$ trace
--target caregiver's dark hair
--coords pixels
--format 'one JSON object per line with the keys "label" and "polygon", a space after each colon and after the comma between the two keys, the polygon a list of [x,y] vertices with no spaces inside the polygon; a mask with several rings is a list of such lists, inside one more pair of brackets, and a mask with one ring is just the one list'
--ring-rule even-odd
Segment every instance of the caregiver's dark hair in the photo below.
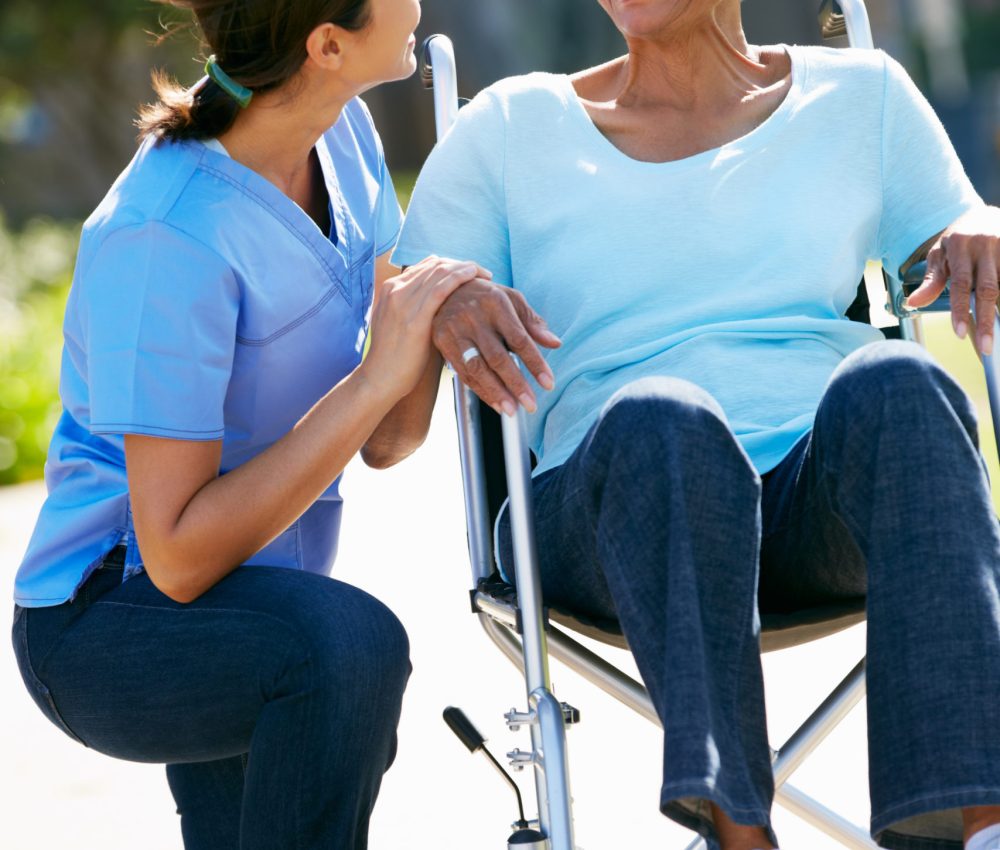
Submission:
{"label": "caregiver's dark hair", "polygon": [[[232,79],[253,91],[265,91],[279,87],[297,73],[307,57],[306,40],[313,29],[327,21],[354,32],[365,27],[370,14],[369,0],[153,0],[162,4],[192,10],[210,54],[214,54],[218,64]],[[142,108],[136,123],[141,139],[151,135],[166,139],[203,139],[217,137],[232,125],[240,109],[238,103],[209,78],[195,89],[185,89],[161,71],[153,71],[153,85],[159,100]]]}

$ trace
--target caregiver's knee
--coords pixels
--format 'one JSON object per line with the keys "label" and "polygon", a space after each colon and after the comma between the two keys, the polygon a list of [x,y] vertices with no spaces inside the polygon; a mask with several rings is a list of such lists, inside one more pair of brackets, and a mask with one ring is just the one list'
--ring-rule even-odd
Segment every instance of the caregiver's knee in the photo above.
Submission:
{"label": "caregiver's knee", "polygon": [[410,672],[408,637],[402,624],[390,609],[370,594],[340,582],[323,583],[322,598],[317,600],[318,608],[309,616],[298,619],[295,630],[300,652],[306,653],[312,665],[324,679],[345,684],[352,682],[381,683],[401,690]]}

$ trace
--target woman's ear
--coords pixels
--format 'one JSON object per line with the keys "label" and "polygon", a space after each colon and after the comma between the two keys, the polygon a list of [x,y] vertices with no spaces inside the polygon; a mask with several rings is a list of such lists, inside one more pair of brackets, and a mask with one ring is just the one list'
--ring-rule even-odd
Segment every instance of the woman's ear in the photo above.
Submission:
{"label": "woman's ear", "polygon": [[328,70],[339,70],[343,62],[343,38],[345,31],[341,28],[331,23],[325,23],[314,29],[307,38],[306,47],[309,59],[319,67]]}

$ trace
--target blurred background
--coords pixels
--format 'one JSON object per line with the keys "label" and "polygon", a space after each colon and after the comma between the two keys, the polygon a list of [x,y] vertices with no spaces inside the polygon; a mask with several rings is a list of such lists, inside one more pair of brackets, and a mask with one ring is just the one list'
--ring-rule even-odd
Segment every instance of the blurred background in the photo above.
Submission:
{"label": "blurred background", "polygon": [[[39,477],[55,414],[60,319],[80,224],[135,151],[133,123],[137,105],[151,99],[150,68],[163,67],[187,84],[200,78],[204,55],[185,11],[140,0],[1,0],[0,5],[0,484]],[[1000,196],[1000,0],[870,0],[876,42],[905,64],[938,110],[980,194],[996,204]],[[607,60],[621,52],[620,38],[594,0],[426,0],[420,36],[443,31],[455,39],[463,94],[469,96],[499,77],[535,70],[569,71]],[[433,142],[430,102],[414,78],[374,90],[368,96],[403,196]],[[817,0],[745,0],[744,11],[748,36],[754,42],[817,43]],[[166,26],[180,29],[159,46],[154,43]]]}
{"label": "blurred background", "polygon": [[[37,482],[59,407],[57,392],[62,316],[81,224],[135,151],[133,120],[137,105],[151,99],[150,68],[163,67],[188,85],[199,79],[205,55],[189,27],[154,47],[158,35],[187,21],[184,12],[140,0],[0,0],[0,486],[0,506],[0,569],[10,585],[44,492]],[[520,685],[497,655],[488,671],[477,659],[485,641],[466,612],[464,538],[453,428],[445,403],[440,405],[427,447],[395,471],[375,474],[355,464],[346,475],[349,510],[336,573],[369,589],[399,613],[411,634],[415,668],[402,727],[400,757],[387,779],[371,845],[376,848],[412,846],[415,828],[449,819],[449,841],[436,834],[436,847],[501,846],[511,804],[487,769],[473,767],[434,716],[451,699],[493,720],[483,731],[497,735],[499,753],[508,739],[498,714],[519,697]],[[0,666],[8,719],[0,733],[0,797],[8,808],[0,826],[0,845],[30,850],[69,847],[130,848],[141,834],[148,850],[172,850],[181,845],[161,769],[104,760],[70,743],[42,719],[17,681],[10,652],[2,652]],[[877,43],[905,64],[941,116],[976,187],[988,201],[1000,204],[1000,0],[868,0]],[[537,69],[566,72],[604,61],[620,53],[623,46],[595,0],[425,0],[420,37],[443,31],[455,39],[462,94],[469,96],[498,78]],[[606,766],[610,772],[585,770],[574,788],[582,843],[589,848],[622,846],[613,813],[631,824],[629,847],[683,846],[687,839],[655,812],[658,734],[652,729],[634,730],[600,694],[590,694],[584,707],[589,722],[574,733],[573,758]],[[796,648],[764,660],[769,697],[777,688],[782,701],[768,708],[773,740],[781,741],[823,694],[815,670],[846,672],[864,649],[864,626],[839,636],[821,659]],[[416,172],[434,142],[430,99],[413,78],[367,94],[404,204]],[[855,712],[847,729],[831,738],[817,767],[800,771],[795,779],[861,824],[867,818],[863,713]],[[818,43],[817,0],[744,0],[747,35],[755,43]],[[971,348],[955,340],[942,317],[930,317],[926,327],[933,351],[972,393],[985,416],[985,392]],[[834,845],[787,819],[778,826],[789,846],[826,850]],[[408,567],[427,578],[413,589],[397,578]],[[435,540],[434,551],[414,550],[410,540]],[[436,776],[455,774],[448,783],[425,782],[428,767]],[[434,525],[413,504],[435,505]],[[378,518],[393,516],[394,533],[386,536]],[[615,744],[609,747],[608,726],[622,721]],[[492,840],[474,840],[488,822]],[[570,701],[579,687],[568,680]],[[996,470],[991,438],[986,449]]]}

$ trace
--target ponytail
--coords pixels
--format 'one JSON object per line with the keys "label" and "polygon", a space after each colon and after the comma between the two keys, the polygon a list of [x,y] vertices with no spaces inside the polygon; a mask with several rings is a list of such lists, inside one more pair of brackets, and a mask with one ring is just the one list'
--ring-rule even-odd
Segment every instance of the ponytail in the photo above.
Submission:
{"label": "ponytail", "polygon": [[[165,5],[182,8],[193,13],[209,53],[218,56],[226,76],[235,86],[253,91],[268,91],[282,86],[298,73],[307,57],[306,40],[315,27],[328,22],[356,32],[368,24],[370,16],[370,0],[153,0]],[[167,140],[201,139],[214,138],[226,132],[233,124],[241,108],[237,100],[209,76],[187,90],[162,71],[153,71],[152,82],[158,101],[141,107],[136,123],[140,140],[153,136]]]}
{"label": "ponytail", "polygon": [[232,126],[240,109],[240,105],[213,80],[207,77],[190,89],[184,88],[162,71],[156,69],[152,76],[152,84],[159,101],[143,106],[135,123],[139,130],[139,138],[143,139],[151,135],[171,141],[190,139],[205,139],[218,137]]}

